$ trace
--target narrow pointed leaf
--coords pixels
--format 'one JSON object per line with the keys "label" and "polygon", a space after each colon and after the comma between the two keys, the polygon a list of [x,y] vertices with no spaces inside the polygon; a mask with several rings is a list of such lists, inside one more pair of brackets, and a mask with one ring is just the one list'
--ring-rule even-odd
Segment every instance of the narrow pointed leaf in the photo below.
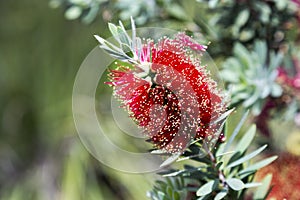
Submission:
{"label": "narrow pointed leaf", "polygon": [[97,35],[94,35],[94,36],[96,39],[100,44],[104,44],[105,42],[104,43],[105,40],[101,37]]}
{"label": "narrow pointed leaf", "polygon": [[255,51],[257,54],[260,61],[260,63],[265,63],[267,58],[267,47],[266,42],[260,41],[256,41],[255,44]]}
{"label": "narrow pointed leaf", "polygon": [[255,136],[256,130],[256,126],[254,125],[252,125],[242,138],[237,145],[235,150],[240,152],[241,154],[245,152],[253,140]]}
{"label": "narrow pointed leaf", "polygon": [[250,188],[262,186],[262,183],[258,182],[251,182],[253,183],[248,183],[244,185],[245,187],[246,188]]}
{"label": "narrow pointed leaf", "polygon": [[154,150],[153,150],[149,153],[154,154],[161,154],[159,155],[163,154],[164,155],[169,154],[166,150],[160,149],[156,149]]}
{"label": "narrow pointed leaf", "polygon": [[249,154],[246,155],[239,159],[234,162],[233,162],[226,167],[228,169],[232,167],[234,167],[243,163],[251,159],[256,156],[264,150],[267,146],[268,145],[265,145],[263,146]]}
{"label": "narrow pointed leaf", "polygon": [[227,155],[234,154],[236,152],[234,151],[228,151],[230,152],[220,153],[222,154],[217,154],[216,157],[224,156]]}
{"label": "narrow pointed leaf", "polygon": [[240,175],[244,174],[248,172],[255,171],[268,165],[278,158],[278,156],[274,156],[270,157],[266,159],[263,160],[251,165],[239,172],[239,176]]}
{"label": "narrow pointed leaf", "polygon": [[173,191],[172,200],[180,200],[180,195],[177,191]]}
{"label": "narrow pointed leaf", "polygon": [[135,23],[132,17],[131,16],[131,21],[132,35],[132,49],[137,49],[136,46],[136,30]]}
{"label": "narrow pointed leaf", "polygon": [[196,193],[197,196],[204,196],[210,194],[213,190],[215,184],[215,180],[212,180],[208,182],[199,188]]}
{"label": "narrow pointed leaf", "polygon": [[117,28],[118,34],[118,36],[120,40],[120,43],[123,43],[129,46],[130,44],[130,40],[128,40],[128,37],[126,31],[124,32],[121,27],[119,27]]}
{"label": "narrow pointed leaf", "polygon": [[221,121],[225,120],[234,110],[235,109],[230,109],[232,110],[229,110],[224,113],[214,121],[211,123],[211,125],[219,123]]}
{"label": "narrow pointed leaf", "polygon": [[224,198],[227,194],[227,191],[223,191],[219,192],[215,197],[214,200],[220,200]]}
{"label": "narrow pointed leaf", "polygon": [[246,120],[249,113],[249,109],[242,117],[242,118],[234,130],[231,136],[226,144],[222,153],[227,152],[235,138],[239,132],[242,126]]}
{"label": "narrow pointed leaf", "polygon": [[126,38],[127,43],[125,44],[130,45],[131,45],[131,41],[132,43],[131,39],[128,34],[121,21],[119,21],[119,26],[120,24],[119,28]]}
{"label": "narrow pointed leaf", "polygon": [[164,167],[171,164],[172,163],[176,161],[181,154],[175,154],[171,156],[163,162],[160,166],[160,167]]}
{"label": "narrow pointed leaf", "polygon": [[182,170],[178,171],[170,173],[163,175],[163,177],[168,177],[177,176],[187,171],[185,170]]}
{"label": "narrow pointed leaf", "polygon": [[259,187],[254,194],[253,199],[256,200],[265,199],[268,194],[270,185],[272,178],[272,174],[267,174],[269,175],[266,175],[262,182],[261,181],[262,185],[262,186]]}
{"label": "narrow pointed leaf", "polygon": [[115,24],[109,23],[108,22],[108,26],[111,33],[115,39],[119,42],[120,42],[119,37],[118,29],[117,26],[113,25]]}
{"label": "narrow pointed leaf", "polygon": [[250,67],[252,62],[250,55],[251,55],[250,53],[245,46],[244,46],[240,43],[236,43],[234,46],[234,55],[239,58],[239,59],[241,62],[243,68],[249,68],[249,65]]}

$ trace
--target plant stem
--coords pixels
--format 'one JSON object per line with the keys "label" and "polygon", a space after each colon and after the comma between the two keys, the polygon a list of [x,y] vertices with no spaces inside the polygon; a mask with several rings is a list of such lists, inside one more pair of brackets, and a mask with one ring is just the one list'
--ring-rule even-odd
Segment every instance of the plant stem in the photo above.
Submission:
{"label": "plant stem", "polygon": [[[205,141],[203,144],[203,146],[204,148],[206,152],[207,152],[210,159],[212,163],[212,165],[216,170],[217,166],[217,161],[215,157],[211,151],[209,149]],[[217,171],[219,179],[221,182],[223,186],[223,187],[227,189],[228,187],[226,183],[226,179],[224,174],[222,170],[218,169],[217,170]]]}

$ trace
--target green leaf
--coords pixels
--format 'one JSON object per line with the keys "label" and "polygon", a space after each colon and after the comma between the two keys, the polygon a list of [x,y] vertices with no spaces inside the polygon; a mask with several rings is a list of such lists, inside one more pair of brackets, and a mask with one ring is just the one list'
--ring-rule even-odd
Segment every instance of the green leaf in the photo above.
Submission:
{"label": "green leaf", "polygon": [[287,7],[288,1],[286,0],[277,0],[275,1],[276,5],[276,6],[279,11],[283,10]]}
{"label": "green leaf", "polygon": [[223,163],[223,162],[219,162],[218,164],[217,162],[216,169],[220,170],[219,169],[222,167]]}
{"label": "green leaf", "polygon": [[207,197],[209,196],[202,196],[197,199],[198,200],[208,200]]}
{"label": "green leaf", "polygon": [[278,84],[274,83],[272,84],[271,95],[273,97],[280,97],[282,95],[283,91],[282,87]]}
{"label": "green leaf", "polygon": [[71,20],[73,20],[79,18],[82,13],[82,9],[80,7],[76,6],[72,6],[66,10],[65,14],[64,14],[66,19]]}
{"label": "green leaf", "polygon": [[261,93],[260,92],[261,87],[264,87],[262,86],[260,87],[256,87],[253,94],[251,94],[250,98],[246,99],[243,103],[243,106],[247,108],[254,104],[260,97]]}
{"label": "green leaf", "polygon": [[55,8],[53,9],[57,8],[62,5],[62,2],[59,0],[50,0],[48,5],[49,5],[50,8]]}
{"label": "green leaf", "polygon": [[166,7],[166,11],[172,16],[180,20],[187,20],[189,18],[186,13],[184,9],[176,3],[173,3]]}
{"label": "green leaf", "polygon": [[278,156],[274,156],[267,158],[263,160],[251,165],[244,169],[239,172],[239,175],[243,175],[243,174],[252,172],[262,168],[268,165],[278,158]]}
{"label": "green leaf", "polygon": [[254,116],[258,116],[261,112],[263,104],[263,101],[262,100],[258,100],[254,105],[253,103],[252,110],[251,108],[252,113]]}
{"label": "green leaf", "polygon": [[225,155],[235,154],[234,153],[236,152],[234,151],[228,151],[230,152],[221,153],[216,155],[216,157],[221,157]]}
{"label": "green leaf", "polygon": [[[184,165],[185,169],[176,171],[173,170],[171,171],[158,173],[164,177],[171,177],[178,176],[184,174],[189,174],[191,173],[201,171],[204,167],[205,166],[196,168],[194,167],[185,165],[185,167]],[[198,172],[200,173],[202,172]],[[181,176],[180,177],[181,179]]]}
{"label": "green leaf", "polygon": [[235,43],[233,51],[234,51],[234,55],[240,60],[242,65],[241,67],[245,69],[249,68],[250,67],[252,62],[251,59],[250,53],[243,45],[239,43]]}
{"label": "green leaf", "polygon": [[122,43],[121,42],[121,47],[123,51],[123,52],[128,53],[132,52],[131,51],[130,46],[126,44]]}
{"label": "green leaf", "polygon": [[178,153],[176,154],[174,154],[164,161],[160,166],[160,167],[164,167],[169,165],[178,159],[178,157],[182,154]]}
{"label": "green leaf", "polygon": [[117,27],[118,35],[119,33],[120,43],[121,43],[126,45],[130,47],[131,46],[130,39],[126,31],[123,30],[122,27]]}
{"label": "green leaf", "polygon": [[173,191],[172,200],[180,200],[180,195],[177,191]]}
{"label": "green leaf", "polygon": [[100,7],[99,3],[96,3],[95,5],[91,7],[87,14],[84,17],[83,15],[82,22],[86,24],[90,24],[97,16],[98,12],[100,8]]}
{"label": "green leaf", "polygon": [[245,186],[243,182],[239,179],[235,178],[229,178],[231,179],[227,179],[226,182],[229,186],[231,188],[234,190],[239,191],[245,188]]}
{"label": "green leaf", "polygon": [[204,196],[210,194],[213,190],[216,183],[216,180],[212,180],[203,185],[197,190],[196,195],[199,196]]}
{"label": "green leaf", "polygon": [[249,113],[249,109],[242,117],[238,124],[235,128],[231,136],[225,146],[222,152],[219,153],[223,153],[227,152],[233,142],[235,138],[239,132],[242,126],[246,120]]}
{"label": "green leaf", "polygon": [[105,39],[104,39],[101,37],[97,35],[94,35],[94,36],[99,43],[103,45],[104,43],[105,45]]}
{"label": "green leaf", "polygon": [[266,175],[262,182],[261,181],[262,185],[262,186],[259,187],[254,194],[253,199],[256,200],[260,200],[265,199],[268,194],[269,190],[269,188],[272,178],[272,174],[267,174],[269,175]]}
{"label": "green leaf", "polygon": [[158,196],[160,200],[164,200],[166,196],[163,192],[159,191],[158,192]]}
{"label": "green leaf", "polygon": [[249,154],[246,155],[239,159],[234,162],[233,162],[226,167],[228,169],[234,167],[243,163],[251,159],[256,156],[264,150],[267,146],[268,145],[265,145],[263,146]]}
{"label": "green leaf", "polygon": [[218,4],[219,0],[211,0],[207,2],[209,3],[208,4],[209,8],[213,9],[216,8],[217,4]]}
{"label": "green leaf", "polygon": [[[237,83],[239,82],[239,78],[236,74],[236,71],[235,71],[228,69],[229,70],[225,69],[221,71],[220,74],[224,81],[226,81],[232,83]],[[223,66],[227,63],[230,64],[226,61]]]}
{"label": "green leaf", "polygon": [[223,191],[219,192],[215,197],[214,200],[220,200],[224,198],[227,194],[229,192],[225,191]]}
{"label": "green leaf", "polygon": [[180,190],[182,187],[181,182],[180,184],[180,179],[176,178],[174,181],[174,187],[176,190]]}
{"label": "green leaf", "polygon": [[171,197],[173,196],[173,190],[171,186],[167,186],[167,191],[166,191],[168,196]]}
{"label": "green leaf", "polygon": [[240,34],[239,39],[244,42],[249,40],[253,38],[255,34],[255,31],[250,29],[246,29],[242,30]]}
{"label": "green leaf", "polygon": [[271,9],[268,5],[267,3],[261,2],[257,2],[256,6],[260,9],[261,13],[260,11],[260,20],[264,23],[268,23],[270,19]]}
{"label": "green leaf", "polygon": [[[123,25],[122,21],[120,19],[119,23],[120,27],[119,25],[118,30],[119,33],[123,33],[123,35],[127,38],[125,38],[120,41],[124,41],[122,42],[130,46],[132,42],[132,41],[126,30]],[[132,20],[131,23],[134,23],[134,20]],[[136,30],[132,30],[132,32],[134,31]]]}
{"label": "green leaf", "polygon": [[136,42],[136,28],[134,20],[132,16],[131,15],[130,21],[131,19],[131,24],[132,38],[132,49],[137,49]]}
{"label": "green leaf", "polygon": [[235,109],[233,109],[235,108],[231,109],[222,114],[222,115],[212,122],[211,125],[218,124],[220,122],[225,120]]}
{"label": "green leaf", "polygon": [[168,177],[177,176],[182,174],[188,171],[186,170],[181,170],[179,171],[173,172],[166,174],[163,175],[163,177]]}
{"label": "green leaf", "polygon": [[235,150],[240,152],[241,154],[245,152],[253,140],[255,136],[256,130],[256,125],[252,125],[244,135],[237,145],[235,149]]}
{"label": "green leaf", "polygon": [[239,72],[241,71],[241,65],[240,67],[241,63],[234,57],[231,57],[227,59],[224,64],[223,67],[229,70],[231,70]]}
{"label": "green leaf", "polygon": [[235,25],[239,27],[243,26],[248,20],[250,15],[250,11],[247,9],[245,9],[241,11],[238,15],[235,22]]}
{"label": "green leaf", "polygon": [[157,188],[158,188],[162,191],[166,191],[167,186],[166,182],[165,182],[158,180],[156,182],[157,186],[158,184]]}
{"label": "green leaf", "polygon": [[108,26],[111,33],[118,42],[120,42],[119,37],[118,29],[117,26],[113,25],[115,24],[109,23],[108,22]]}
{"label": "green leaf", "polygon": [[153,150],[149,153],[153,154],[166,155],[170,154],[165,150],[161,149],[156,149],[154,150]]}
{"label": "green leaf", "polygon": [[276,54],[273,52],[273,54],[271,54],[271,59],[269,67],[269,69],[274,70],[282,63],[284,55],[282,55],[284,54],[280,52]]}
{"label": "green leaf", "polygon": [[244,188],[249,188],[258,187],[262,185],[262,183],[256,182],[251,182],[253,183],[248,183],[244,185],[246,187]]}
{"label": "green leaf", "polygon": [[254,49],[259,59],[259,63],[264,64],[266,63],[267,55],[267,46],[265,41],[261,41],[257,40],[255,43]]}

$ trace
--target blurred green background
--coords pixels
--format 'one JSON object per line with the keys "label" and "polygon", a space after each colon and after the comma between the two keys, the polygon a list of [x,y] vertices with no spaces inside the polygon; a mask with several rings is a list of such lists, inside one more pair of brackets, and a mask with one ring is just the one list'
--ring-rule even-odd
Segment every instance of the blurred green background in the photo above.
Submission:
{"label": "blurred green background", "polygon": [[118,172],[103,165],[92,157],[81,144],[76,132],[72,116],[71,103],[72,88],[77,71],[85,56],[98,44],[92,35],[96,34],[107,35],[107,27],[101,19],[88,26],[76,21],[68,21],[63,18],[63,10],[49,8],[48,1],[33,0],[29,1],[13,1],[0,1],[0,151],[0,200],[60,199],[64,200],[97,199],[144,199],[147,189],[151,188],[151,182],[143,175],[134,175]]}
{"label": "blurred green background", "polygon": [[[256,39],[265,40],[269,50],[281,51],[285,53],[285,58],[289,59],[290,52],[286,50],[288,45],[297,53],[291,52],[295,58],[300,59],[299,47],[300,15],[297,11],[300,7],[298,0],[289,1],[257,0],[250,1],[188,0],[184,1],[176,0],[136,0],[109,1],[105,0],[58,0],[40,1],[36,0],[22,1],[10,0],[12,1],[0,1],[0,200],[79,200],[83,199],[94,200],[108,199],[113,200],[137,200],[146,199],[146,191],[151,189],[156,175],[152,174],[128,174],[111,169],[100,163],[89,154],[81,143],[75,129],[72,114],[72,90],[75,77],[81,63],[91,50],[98,44],[92,35],[97,34],[103,37],[110,37],[107,26],[107,20],[116,23],[119,18],[128,26],[130,14],[134,17],[138,27],[147,26],[157,26],[166,28],[186,30],[190,32],[202,32],[212,43],[209,47],[208,51],[218,66],[229,56],[232,56],[233,45],[239,42],[250,50]],[[267,114],[263,113],[252,121],[260,124],[261,131],[269,126],[272,135],[259,140],[268,141],[272,153],[291,147],[287,150],[299,156],[299,123],[296,128],[294,120],[295,112],[300,117],[299,88],[292,88],[283,81],[281,85],[284,91],[281,97],[275,98],[270,95],[257,101],[262,105],[275,101],[270,113],[269,108],[261,107],[264,112],[267,108]],[[285,67],[291,79],[298,72],[300,78],[300,65],[293,64],[291,68]],[[284,121],[285,116],[283,110],[292,110],[291,119]],[[235,115],[230,121],[233,127],[239,121],[240,115]],[[242,82],[244,88],[261,88],[261,87]],[[291,4],[292,10],[285,5],[289,2],[298,2],[298,4]],[[295,132],[295,137],[286,141],[287,136]],[[103,91],[98,90],[96,95],[101,95]],[[285,101],[288,97],[294,101]],[[111,127],[115,132],[117,127]],[[239,75],[234,71],[233,76]],[[251,89],[249,96],[253,95]],[[55,7],[60,9],[50,9]]]}

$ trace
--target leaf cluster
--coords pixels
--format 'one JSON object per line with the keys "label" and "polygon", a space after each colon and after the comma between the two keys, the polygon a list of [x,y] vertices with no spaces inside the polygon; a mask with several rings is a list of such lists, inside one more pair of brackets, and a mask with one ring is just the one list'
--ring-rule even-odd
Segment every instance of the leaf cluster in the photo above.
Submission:
{"label": "leaf cluster", "polygon": [[135,18],[136,24],[141,25],[154,21],[159,21],[163,18],[164,19],[175,19],[181,21],[186,20],[188,16],[184,8],[181,7],[180,3],[176,2],[176,0],[139,0],[135,1],[129,0],[115,0],[111,1],[107,0],[50,0],[50,6],[54,8],[60,7],[64,8],[65,18],[69,20],[73,20],[80,19],[84,24],[89,24],[96,20],[97,17],[102,13],[102,18],[106,21],[110,21],[115,18],[120,19],[124,21],[130,20],[131,17]]}
{"label": "leaf cluster", "polygon": [[71,20],[79,19],[85,24],[89,24],[95,20],[99,13],[101,9],[101,8],[105,8],[109,2],[108,0],[50,0],[49,4],[52,8],[63,7],[64,9],[64,15],[66,19]]}
{"label": "leaf cluster", "polygon": [[183,179],[184,186],[180,185],[180,191],[183,191],[179,199],[200,199],[198,200],[211,199],[217,200],[224,199],[245,199],[247,189],[252,188],[257,188],[253,199],[265,199],[269,191],[270,176],[267,176],[262,183],[252,181],[257,170],[269,164],[275,160],[277,156],[268,157],[255,162],[252,160],[257,157],[266,149],[267,145],[264,145],[255,150],[249,151],[249,147],[255,137],[256,129],[255,125],[250,126],[246,132],[234,147],[234,141],[246,119],[247,114],[245,114],[234,130],[229,139],[226,143],[219,144],[211,150],[204,147],[205,143],[196,143],[190,146],[188,150],[182,155],[184,159],[182,160],[192,160],[197,162],[197,165],[184,165],[183,170],[174,170],[174,169],[159,173],[168,178],[166,182],[159,181],[149,194],[149,198],[157,200],[162,200],[169,199],[170,195],[166,189],[167,186],[172,187],[172,185],[169,185],[170,179],[174,181]]}
{"label": "leaf cluster", "polygon": [[277,68],[282,62],[283,58],[283,54],[279,52],[269,51],[266,42],[262,41],[256,41],[252,51],[249,51],[246,47],[239,43],[235,43],[233,50],[233,56],[225,60],[221,74],[222,78],[228,83],[228,90],[231,94],[232,100],[231,105],[236,106],[242,104],[242,106],[248,109],[252,109],[254,115],[259,115],[265,102],[268,97],[278,97],[282,95],[282,88],[276,81],[278,74]]}
{"label": "leaf cluster", "polygon": [[226,54],[226,50],[231,49],[231,44],[238,42],[245,44],[252,44],[256,40],[266,40],[270,48],[278,49],[280,45],[285,41],[286,33],[288,28],[287,24],[291,22],[295,15],[295,6],[291,1],[285,0],[248,0],[242,1],[228,0],[224,1],[216,0],[198,0],[200,4],[207,7],[207,13],[210,13],[208,20],[208,24],[215,34],[214,39],[222,44],[222,52]]}
{"label": "leaf cluster", "polygon": [[142,46],[141,39],[137,37],[136,38],[135,25],[135,24],[132,18],[132,20],[132,37],[128,34],[123,25],[121,21],[119,21],[119,26],[117,26],[111,23],[108,24],[110,32],[117,43],[118,44],[112,44],[114,43],[108,41],[97,35],[95,35],[95,37],[98,41],[100,44],[100,48],[104,50],[111,56],[121,61],[132,63],[136,63],[137,57],[136,53],[136,49],[138,52],[137,54],[140,54],[142,50]]}
{"label": "leaf cluster", "polygon": [[188,191],[185,187],[185,182],[184,178],[179,176],[180,177],[169,177],[165,178],[165,181],[161,181],[161,180],[156,181],[156,185],[154,186],[153,190],[148,192],[147,196],[154,200],[181,200],[185,199],[182,197],[186,197],[188,193]]}

